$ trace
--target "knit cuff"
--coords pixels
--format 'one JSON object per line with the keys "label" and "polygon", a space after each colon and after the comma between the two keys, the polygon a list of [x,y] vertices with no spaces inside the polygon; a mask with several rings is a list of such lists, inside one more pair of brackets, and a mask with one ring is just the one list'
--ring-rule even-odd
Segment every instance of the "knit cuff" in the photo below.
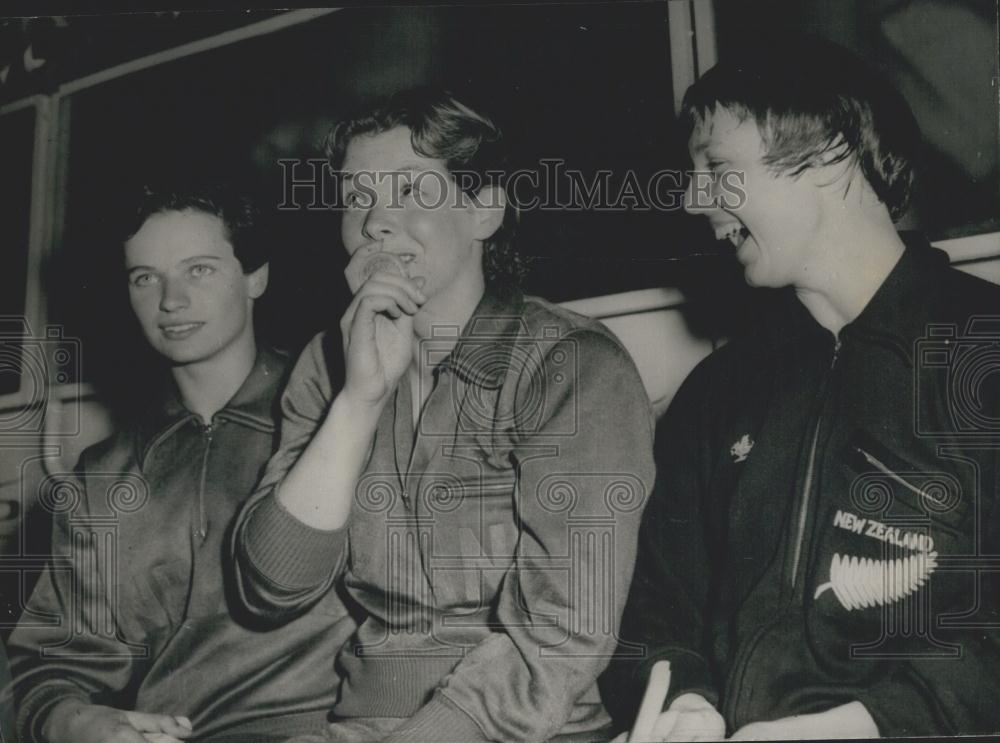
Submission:
{"label": "knit cuff", "polygon": [[42,736],[42,728],[54,707],[61,702],[72,699],[88,704],[92,703],[91,698],[73,683],[55,681],[38,685],[20,700],[17,710],[16,726],[20,741],[31,743],[45,740]]}
{"label": "knit cuff", "polygon": [[328,580],[335,568],[344,548],[348,531],[346,526],[335,530],[323,530],[312,527],[299,520],[283,507],[277,498],[276,492],[263,499],[250,516],[244,531],[243,544],[245,554],[259,575],[279,588],[296,590],[311,588]]}
{"label": "knit cuff", "polygon": [[695,652],[678,648],[671,648],[669,652],[658,658],[653,659],[647,664],[644,674],[647,679],[652,665],[657,659],[666,658],[671,662],[671,679],[670,692],[665,699],[663,710],[667,709],[677,697],[687,693],[694,693],[699,694],[713,705],[717,705],[720,697],[714,686],[708,663],[701,655]]}
{"label": "knit cuff", "polygon": [[473,719],[452,702],[438,692],[418,712],[397,728],[381,743],[472,743],[478,741],[486,742],[490,740]]}

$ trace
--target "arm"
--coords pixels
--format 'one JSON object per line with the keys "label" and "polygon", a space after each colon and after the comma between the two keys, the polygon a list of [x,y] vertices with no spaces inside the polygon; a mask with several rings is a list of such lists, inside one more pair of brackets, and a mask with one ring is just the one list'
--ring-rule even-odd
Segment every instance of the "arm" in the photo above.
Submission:
{"label": "arm", "polygon": [[655,445],[657,473],[656,485],[642,520],[636,569],[622,621],[621,646],[602,679],[603,698],[619,728],[631,728],[653,663],[663,659],[671,661],[672,683],[664,708],[686,695],[697,695],[714,705],[719,698],[704,647],[707,630],[708,594],[711,578],[707,504],[703,476],[705,458],[700,450],[704,427],[702,404],[705,394],[704,376],[695,372],[687,377],[657,428]]}
{"label": "arm", "polygon": [[[627,353],[614,340],[587,330],[561,340],[540,367],[521,376],[518,403],[523,405],[544,386],[545,405],[534,431],[522,431],[513,449],[519,472],[515,517],[520,529],[515,563],[508,571],[497,599],[494,630],[466,655],[427,704],[390,736],[392,743],[419,739],[508,740],[545,740],[560,731],[581,696],[592,687],[615,647],[617,627],[633,567],[638,523],[653,474],[650,408],[641,381]],[[554,354],[571,351],[577,347],[578,375],[568,384],[561,384],[551,360]],[[567,511],[547,489],[558,480],[577,497]],[[569,437],[550,434],[575,430]],[[625,483],[622,489],[608,487],[614,482]],[[588,592],[586,586],[604,587]]]}
{"label": "arm", "polygon": [[276,618],[305,609],[327,592],[338,574],[345,552],[348,519],[356,483],[364,468],[380,415],[412,357],[413,317],[426,297],[407,279],[376,273],[358,292],[341,321],[346,363],[344,387],[334,396],[322,348],[322,335],[314,339],[298,360],[282,398],[281,447],[268,464],[260,486],[241,511],[232,534],[240,597],[250,611],[261,616]]}
{"label": "arm", "polygon": [[[344,549],[346,529],[313,527],[304,520],[309,516],[301,506],[297,508],[304,518],[298,518],[284,503],[277,493],[284,490],[283,481],[294,470],[308,475],[309,460],[322,464],[321,449],[326,439],[335,434],[334,425],[349,426],[341,420],[341,408],[335,411],[331,405],[333,396],[323,351],[323,339],[321,335],[314,338],[299,357],[281,399],[282,420],[280,446],[268,463],[258,488],[239,513],[233,533],[238,591],[245,606],[259,616],[277,618],[307,607],[324,594],[334,580]],[[303,468],[296,465],[301,457],[306,460]],[[311,459],[305,459],[304,452],[309,452]]]}
{"label": "arm", "polygon": [[[75,741],[99,740],[111,727],[93,737],[90,723],[101,718],[135,714],[100,706],[97,702],[129,705],[124,693],[133,679],[137,661],[146,649],[123,639],[106,581],[111,575],[96,540],[87,538],[88,527],[82,516],[88,514],[85,475],[61,486],[65,492],[78,493],[80,506],[72,512],[60,512],[53,515],[51,559],[47,564],[8,643],[18,711],[17,728],[21,741]],[[155,725],[147,730],[170,732],[180,731],[174,718],[164,715],[140,715],[135,719]],[[129,725],[116,732],[122,736],[106,740],[141,740],[138,732]]]}

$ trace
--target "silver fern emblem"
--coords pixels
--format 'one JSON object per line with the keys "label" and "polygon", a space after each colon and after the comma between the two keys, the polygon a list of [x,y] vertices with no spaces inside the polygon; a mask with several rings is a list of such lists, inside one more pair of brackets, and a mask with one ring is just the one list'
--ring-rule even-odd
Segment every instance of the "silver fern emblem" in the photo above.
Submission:
{"label": "silver fern emblem", "polygon": [[846,610],[871,607],[895,602],[914,592],[924,584],[936,567],[937,552],[919,552],[896,560],[879,560],[834,554],[831,561],[830,581],[819,586],[814,595],[814,601],[830,587]]}

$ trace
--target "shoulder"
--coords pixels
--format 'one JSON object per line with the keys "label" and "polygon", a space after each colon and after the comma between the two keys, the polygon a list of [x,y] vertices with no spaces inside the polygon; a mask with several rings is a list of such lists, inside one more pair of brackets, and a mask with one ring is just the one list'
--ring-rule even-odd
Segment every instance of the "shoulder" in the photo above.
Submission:
{"label": "shoulder", "polygon": [[524,296],[522,319],[528,340],[543,343],[551,349],[560,345],[571,346],[590,361],[597,362],[603,357],[619,359],[633,366],[630,356],[618,337],[599,321],[555,304],[539,297]]}
{"label": "shoulder", "polygon": [[550,336],[556,330],[561,336],[579,332],[594,332],[618,343],[617,338],[599,321],[566,308],[539,297],[527,295],[523,298],[522,311],[522,318],[531,336],[545,335],[544,331],[548,330]]}
{"label": "shoulder", "polygon": [[310,340],[299,354],[293,365],[282,397],[284,405],[305,408],[316,405],[324,406],[333,396],[334,390],[341,386],[338,381],[343,373],[339,335],[330,331],[324,331],[319,333]]}
{"label": "shoulder", "polygon": [[139,435],[135,428],[130,426],[115,432],[106,438],[84,449],[78,458],[77,472],[82,476],[98,472],[120,472],[136,467],[139,439]]}
{"label": "shoulder", "polygon": [[989,314],[995,317],[1000,309],[1000,285],[979,277],[967,273],[953,266],[949,266],[942,277],[943,296],[941,309],[951,308],[955,310],[957,315],[968,317]]}
{"label": "shoulder", "polygon": [[630,390],[648,404],[648,396],[632,357],[616,335],[599,321],[536,297],[526,296],[523,303],[522,318],[524,336],[518,343],[525,359],[537,359],[540,363],[537,367],[528,362],[524,367],[541,374],[550,384],[571,381],[573,387],[583,386],[601,390],[601,394],[621,395]]}
{"label": "shoulder", "polygon": [[329,379],[333,338],[329,332],[323,331],[313,337],[305,346],[296,358],[292,367],[290,382],[302,382],[308,380]]}

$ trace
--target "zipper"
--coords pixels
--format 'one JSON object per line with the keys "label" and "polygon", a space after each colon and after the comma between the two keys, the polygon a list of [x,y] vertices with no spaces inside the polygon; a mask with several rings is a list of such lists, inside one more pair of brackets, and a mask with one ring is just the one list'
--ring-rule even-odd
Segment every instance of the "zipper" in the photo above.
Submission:
{"label": "zipper", "polygon": [[860,446],[854,445],[853,447],[866,461],[895,482],[903,486],[912,492],[938,506],[944,506],[945,502],[940,499],[935,497],[926,491],[913,485],[888,467],[876,457],[868,452]]}
{"label": "zipper", "polygon": [[213,425],[212,423],[202,426],[202,432],[205,443],[203,454],[198,493],[198,527],[196,533],[203,541],[207,535],[207,523],[204,499],[204,493],[207,476],[208,460],[214,433]]}
{"label": "zipper", "polygon": [[[823,419],[822,411],[823,407],[821,404],[813,432],[805,479],[801,493],[798,522],[796,526],[796,539],[794,547],[790,581],[792,590],[795,590],[807,522],[815,472],[815,464],[819,435]],[[827,381],[837,362],[841,346],[841,342],[838,337],[835,342],[833,354],[827,374]],[[827,385],[825,382],[822,393],[825,398]]]}
{"label": "zipper", "polygon": [[[785,609],[776,613],[775,617],[758,628],[740,648],[735,656],[726,680],[724,712],[726,721],[735,724],[743,705],[743,699],[731,693],[738,683],[742,686],[751,659],[764,636],[782,620]],[[820,404],[819,412],[813,430],[805,480],[802,488],[791,572],[791,586],[794,592],[802,552],[811,496],[820,431],[823,420],[822,410],[824,406]],[[825,397],[829,383],[829,379],[837,363],[841,346],[840,338],[836,338],[830,363],[819,396],[821,402]]]}

